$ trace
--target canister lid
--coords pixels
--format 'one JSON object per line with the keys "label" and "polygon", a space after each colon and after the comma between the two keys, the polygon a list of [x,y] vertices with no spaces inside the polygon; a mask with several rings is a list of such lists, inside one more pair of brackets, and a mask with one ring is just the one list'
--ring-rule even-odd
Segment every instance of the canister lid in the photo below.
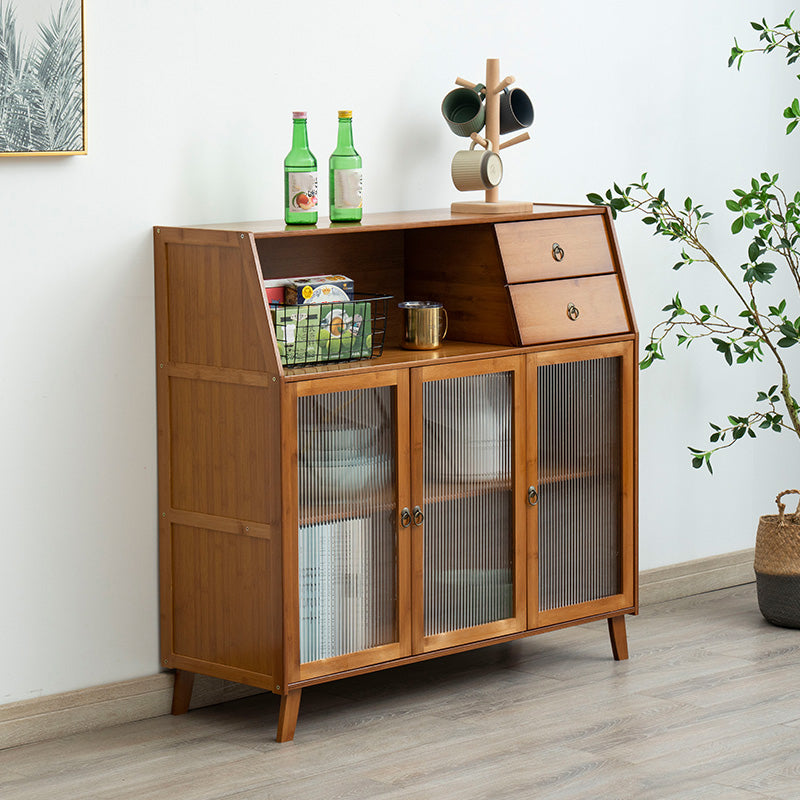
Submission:
{"label": "canister lid", "polygon": [[398,308],[424,309],[429,308],[442,308],[442,303],[434,301],[422,300],[424,301],[405,301],[398,304]]}
{"label": "canister lid", "polygon": [[339,110],[338,113],[338,117],[339,119],[348,118],[352,118],[352,110]]}
{"label": "canister lid", "polygon": [[293,119],[306,119],[307,117],[307,112],[305,111],[295,111],[292,113]]}

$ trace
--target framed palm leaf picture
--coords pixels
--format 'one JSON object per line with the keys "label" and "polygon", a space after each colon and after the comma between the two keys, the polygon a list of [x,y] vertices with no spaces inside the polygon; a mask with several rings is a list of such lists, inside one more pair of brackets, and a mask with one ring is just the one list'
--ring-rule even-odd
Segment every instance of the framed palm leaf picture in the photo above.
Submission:
{"label": "framed palm leaf picture", "polygon": [[0,0],[0,156],[86,154],[86,143],[83,19],[83,0]]}

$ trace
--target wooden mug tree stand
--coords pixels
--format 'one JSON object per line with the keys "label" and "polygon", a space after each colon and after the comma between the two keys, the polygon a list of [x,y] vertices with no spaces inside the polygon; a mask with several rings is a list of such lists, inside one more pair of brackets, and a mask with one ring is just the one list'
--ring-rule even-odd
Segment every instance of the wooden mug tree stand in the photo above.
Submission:
{"label": "wooden mug tree stand", "polygon": [[[487,140],[491,143],[492,151],[496,153],[505,148],[530,139],[530,135],[526,132],[500,144],[500,94],[516,80],[513,76],[507,76],[500,82],[499,59],[487,59],[486,65],[485,126],[486,138],[474,132],[470,137],[483,146],[487,147]],[[451,203],[451,213],[482,213],[486,214],[531,213],[533,209],[533,202],[521,201],[499,201],[499,187],[494,187],[485,191],[485,199],[481,201],[459,201]],[[475,88],[476,84],[457,77],[455,84],[469,88]]]}

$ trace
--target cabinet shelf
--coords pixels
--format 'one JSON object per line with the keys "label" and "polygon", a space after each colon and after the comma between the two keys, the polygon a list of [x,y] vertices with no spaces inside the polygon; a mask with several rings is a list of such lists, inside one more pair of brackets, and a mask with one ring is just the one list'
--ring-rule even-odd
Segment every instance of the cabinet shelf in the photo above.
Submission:
{"label": "cabinet shelf", "polygon": [[284,369],[284,377],[288,382],[305,378],[329,375],[345,375],[372,372],[379,369],[440,363],[505,355],[518,352],[519,348],[507,346],[455,341],[445,341],[439,349],[427,351],[408,350],[387,345],[380,357],[353,362],[320,364],[312,366]]}

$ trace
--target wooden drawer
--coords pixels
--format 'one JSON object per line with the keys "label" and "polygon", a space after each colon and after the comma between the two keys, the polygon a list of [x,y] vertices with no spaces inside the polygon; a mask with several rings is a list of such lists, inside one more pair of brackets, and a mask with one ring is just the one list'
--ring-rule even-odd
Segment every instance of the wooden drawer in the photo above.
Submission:
{"label": "wooden drawer", "polygon": [[512,285],[508,287],[517,322],[521,345],[536,344],[627,332],[630,327],[617,275],[598,276]]}
{"label": "wooden drawer", "polygon": [[593,275],[614,272],[614,265],[603,215],[590,215],[497,224],[495,230],[507,281],[510,284],[572,276]]}

